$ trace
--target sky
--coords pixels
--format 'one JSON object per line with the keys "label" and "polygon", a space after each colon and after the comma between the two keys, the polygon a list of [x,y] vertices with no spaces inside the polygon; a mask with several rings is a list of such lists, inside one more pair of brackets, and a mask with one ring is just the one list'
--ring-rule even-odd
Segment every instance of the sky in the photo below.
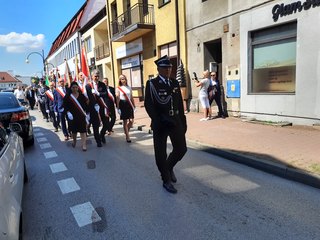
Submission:
{"label": "sky", "polygon": [[58,36],[63,29],[86,1],[87,0],[56,0],[52,1],[48,0],[0,0],[1,17],[0,20],[0,71],[12,71],[14,75],[42,77],[43,66],[41,54],[31,54],[29,57],[29,64],[26,63],[27,55],[33,52],[37,52],[41,53],[44,49],[44,57],[46,58],[53,42]]}

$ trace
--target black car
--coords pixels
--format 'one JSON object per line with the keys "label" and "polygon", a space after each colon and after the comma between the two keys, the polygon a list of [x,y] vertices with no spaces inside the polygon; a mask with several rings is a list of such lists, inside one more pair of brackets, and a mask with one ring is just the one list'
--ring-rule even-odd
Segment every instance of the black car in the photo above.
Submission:
{"label": "black car", "polygon": [[34,143],[34,139],[32,122],[31,117],[27,108],[21,105],[21,104],[14,95],[13,93],[5,92],[0,92],[0,121],[6,129],[10,127],[10,123],[18,123],[21,125],[22,129],[19,133],[23,140],[25,145],[33,145]]}

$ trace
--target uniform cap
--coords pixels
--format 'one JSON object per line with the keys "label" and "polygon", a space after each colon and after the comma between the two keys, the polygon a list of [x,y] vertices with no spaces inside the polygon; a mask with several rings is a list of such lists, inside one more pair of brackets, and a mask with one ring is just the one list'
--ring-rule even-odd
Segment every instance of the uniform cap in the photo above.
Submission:
{"label": "uniform cap", "polygon": [[155,64],[159,67],[172,67],[172,65],[170,61],[170,60],[167,55],[164,56],[155,61]]}

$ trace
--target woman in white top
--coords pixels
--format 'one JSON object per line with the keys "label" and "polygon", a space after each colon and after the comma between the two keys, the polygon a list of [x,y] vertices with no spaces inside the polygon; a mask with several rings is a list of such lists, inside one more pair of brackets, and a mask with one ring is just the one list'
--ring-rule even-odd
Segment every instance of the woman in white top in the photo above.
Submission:
{"label": "woman in white top", "polygon": [[134,100],[132,94],[132,90],[130,86],[128,86],[126,76],[122,74],[122,75],[119,76],[119,81],[118,86],[116,90],[116,104],[117,110],[120,116],[120,119],[123,120],[123,126],[124,132],[126,136],[126,140],[129,144],[131,141],[129,135],[129,131],[133,124],[135,107]]}
{"label": "woman in white top", "polygon": [[210,104],[209,106],[208,92],[208,88],[210,84],[210,80],[209,76],[210,72],[207,70],[203,72],[203,79],[200,81],[196,81],[195,84],[198,87],[200,87],[199,94],[199,99],[203,109],[204,109],[204,118],[200,119],[200,121],[205,121],[209,120],[209,115],[208,117],[209,112]]}

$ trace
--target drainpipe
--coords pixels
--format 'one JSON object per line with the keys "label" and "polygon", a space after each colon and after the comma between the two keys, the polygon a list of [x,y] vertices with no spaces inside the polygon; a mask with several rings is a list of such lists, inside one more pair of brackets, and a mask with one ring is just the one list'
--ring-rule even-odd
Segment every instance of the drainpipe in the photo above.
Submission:
{"label": "drainpipe", "polygon": [[178,2],[180,0],[175,0],[175,8],[176,24],[176,33],[177,49],[177,67],[180,63],[180,43],[179,26],[179,19]]}

